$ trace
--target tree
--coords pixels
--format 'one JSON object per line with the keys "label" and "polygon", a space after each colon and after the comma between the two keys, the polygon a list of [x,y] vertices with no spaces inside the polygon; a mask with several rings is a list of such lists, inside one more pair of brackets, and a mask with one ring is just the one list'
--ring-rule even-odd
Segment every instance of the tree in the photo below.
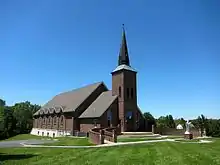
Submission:
{"label": "tree", "polygon": [[168,115],[166,116],[162,116],[157,119],[157,126],[161,128],[175,128],[175,123],[173,118],[172,115]]}
{"label": "tree", "polygon": [[168,128],[167,122],[167,118],[164,116],[160,116],[157,120],[157,127],[162,128]]}
{"label": "tree", "polygon": [[[4,112],[4,107],[0,106],[0,132],[2,132],[4,131],[4,121],[5,117]],[[0,133],[0,134],[1,134],[2,133]]]}
{"label": "tree", "polygon": [[32,105],[30,102],[26,101],[26,102],[17,103],[12,107],[13,109],[13,114],[15,118],[17,123],[16,124],[16,130],[20,132],[21,133],[25,133],[30,131],[33,125],[33,115],[36,111],[40,109],[40,106],[35,104],[36,105]]}
{"label": "tree", "polygon": [[150,112],[146,112],[143,114],[145,119],[148,123],[150,125],[155,125],[156,123],[156,121],[152,114]]}
{"label": "tree", "polygon": [[10,107],[4,106],[6,107],[0,107],[0,137],[8,137],[12,135],[13,133],[14,128],[15,124],[15,122],[13,116],[13,112]]}
{"label": "tree", "polygon": [[207,119],[203,114],[200,116],[198,116],[198,118],[194,120],[191,121],[192,123],[196,128],[201,130],[201,137],[203,134],[205,129],[207,129]]}
{"label": "tree", "polygon": [[167,115],[166,118],[167,118],[167,122],[168,128],[175,128],[175,123],[173,118],[172,115]]}
{"label": "tree", "polygon": [[207,119],[206,131],[206,135],[209,136],[216,137],[220,137],[220,120],[214,119]]}
{"label": "tree", "polygon": [[4,100],[0,99],[0,107],[7,105],[6,104],[6,102]]}
{"label": "tree", "polygon": [[174,121],[176,126],[180,124],[181,125],[182,125],[184,129],[185,127],[186,120],[185,120],[182,118],[179,119],[175,119]]}

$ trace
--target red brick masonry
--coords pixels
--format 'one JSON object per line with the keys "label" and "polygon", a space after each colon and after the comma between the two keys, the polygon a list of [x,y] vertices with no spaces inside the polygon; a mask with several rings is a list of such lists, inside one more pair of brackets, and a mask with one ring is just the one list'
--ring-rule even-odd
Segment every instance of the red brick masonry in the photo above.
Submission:
{"label": "red brick masonry", "polygon": [[113,128],[104,128],[106,129],[100,128],[94,128],[89,131],[89,138],[90,142],[92,142],[94,144],[104,144],[104,140],[107,140],[113,142],[117,142],[117,135],[116,131],[117,132],[115,127],[111,127]]}

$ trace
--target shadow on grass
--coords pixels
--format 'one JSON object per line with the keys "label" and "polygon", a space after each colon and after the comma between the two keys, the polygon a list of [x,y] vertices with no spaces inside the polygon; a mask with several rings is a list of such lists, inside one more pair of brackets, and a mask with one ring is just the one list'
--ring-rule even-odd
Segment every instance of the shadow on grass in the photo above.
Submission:
{"label": "shadow on grass", "polygon": [[13,160],[18,160],[31,158],[35,156],[36,156],[38,155],[28,154],[16,154],[10,155],[12,154],[6,154],[0,153],[0,161]]}

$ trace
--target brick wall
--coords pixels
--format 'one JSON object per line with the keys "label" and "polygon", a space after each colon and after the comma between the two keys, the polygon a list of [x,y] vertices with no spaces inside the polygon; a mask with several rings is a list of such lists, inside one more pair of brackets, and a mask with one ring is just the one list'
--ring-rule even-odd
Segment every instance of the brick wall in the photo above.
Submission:
{"label": "brick wall", "polygon": [[[167,135],[180,136],[184,135],[185,131],[184,129],[180,130],[179,130],[175,128],[154,128],[154,133],[163,135]],[[195,137],[199,137],[201,134],[199,130],[195,129],[191,129],[190,131],[193,135]]]}
{"label": "brick wall", "polygon": [[103,130],[104,132],[104,139],[109,141],[112,142],[117,142],[117,137],[116,128],[107,128]]}
{"label": "brick wall", "polygon": [[89,133],[89,138],[90,142],[92,142],[94,144],[104,144],[104,139],[103,132],[102,128],[94,128],[90,130]]}
{"label": "brick wall", "polygon": [[89,133],[89,137],[90,141],[94,144],[104,144],[104,140],[107,140],[113,142],[117,142],[117,137],[116,128],[105,128],[107,129],[99,128],[94,128],[90,130]]}

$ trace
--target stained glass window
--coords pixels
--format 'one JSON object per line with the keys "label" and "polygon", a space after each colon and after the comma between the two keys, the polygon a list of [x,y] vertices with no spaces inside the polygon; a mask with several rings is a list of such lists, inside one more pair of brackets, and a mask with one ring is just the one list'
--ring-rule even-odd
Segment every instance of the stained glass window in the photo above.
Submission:
{"label": "stained glass window", "polygon": [[132,119],[132,111],[128,111],[126,114],[126,119],[130,119],[128,120]]}

